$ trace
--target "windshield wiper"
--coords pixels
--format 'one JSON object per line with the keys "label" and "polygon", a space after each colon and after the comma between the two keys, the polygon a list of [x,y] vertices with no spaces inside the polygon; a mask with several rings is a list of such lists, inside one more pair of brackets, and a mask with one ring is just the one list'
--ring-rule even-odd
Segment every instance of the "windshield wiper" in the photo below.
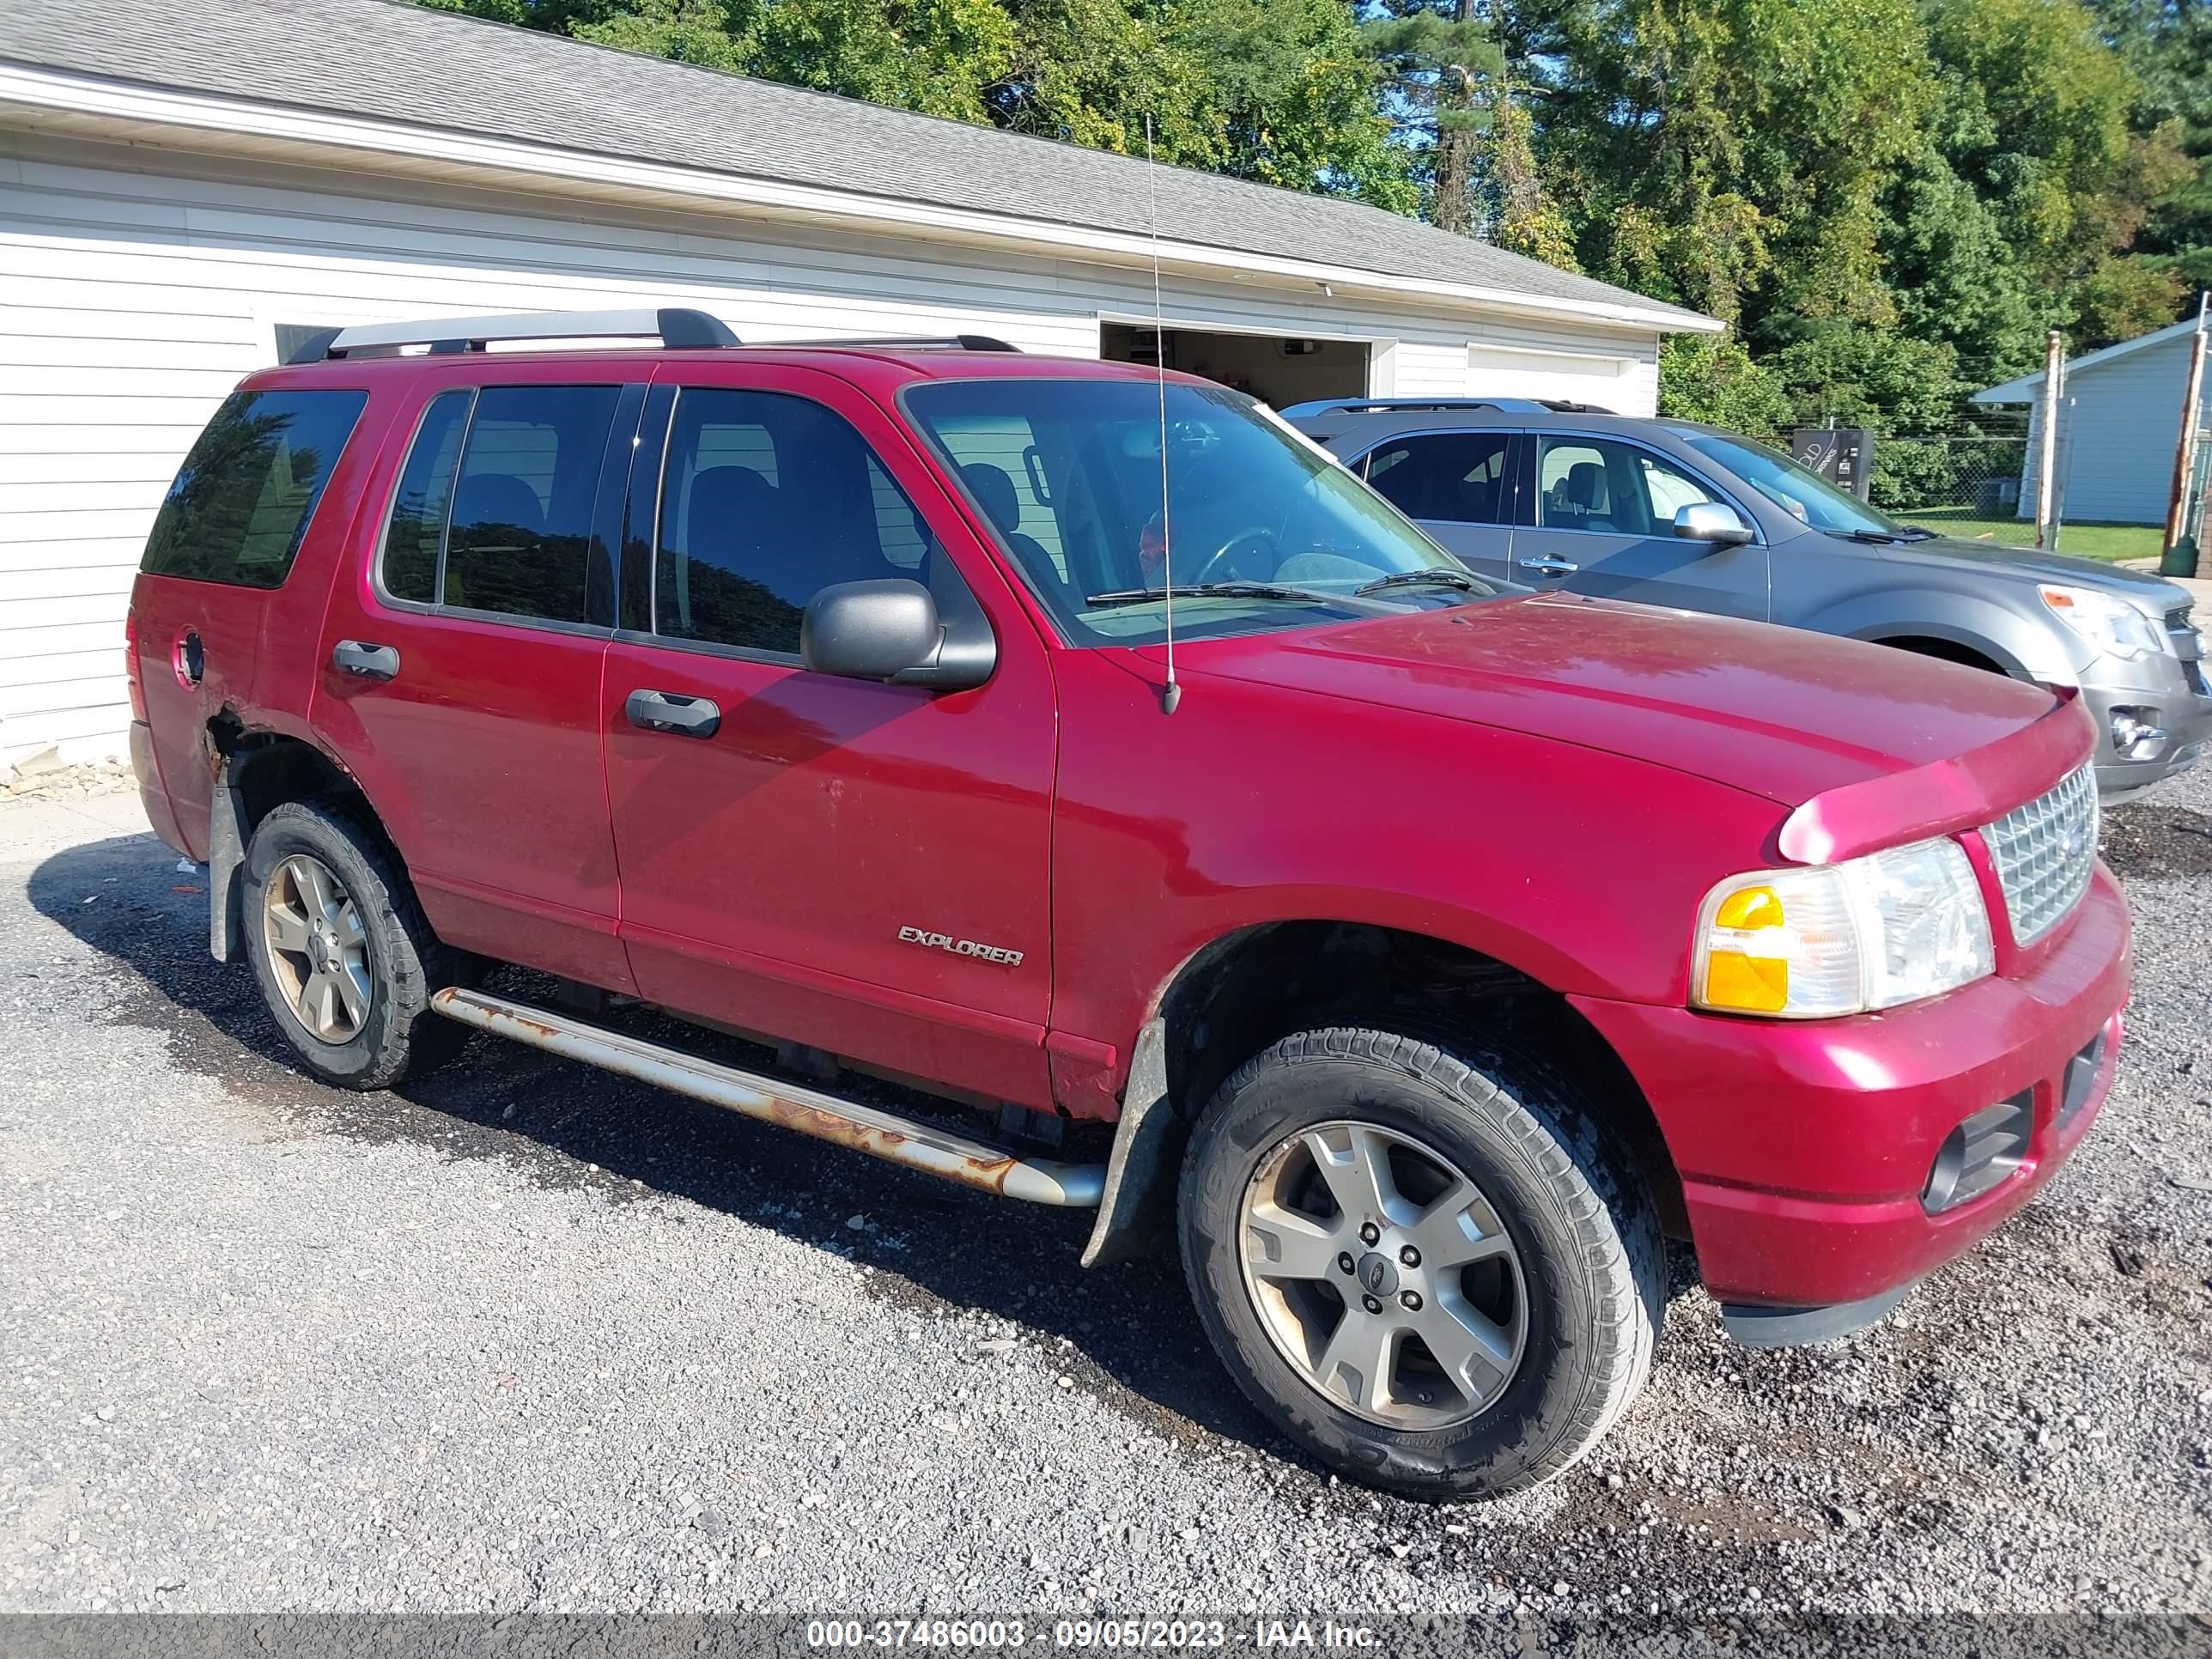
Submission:
{"label": "windshield wiper", "polygon": [[1110,591],[1086,596],[1085,605],[1093,607],[1127,605],[1163,600],[1170,598],[1217,597],[1316,603],[1331,603],[1330,596],[1308,590],[1262,582],[1240,580],[1208,582]]}
{"label": "windshield wiper", "polygon": [[1490,585],[1481,581],[1465,572],[1444,567],[1435,567],[1395,573],[1385,575],[1352,590],[1355,596],[1366,596],[1395,588],[1418,586],[1435,586],[1452,587],[1468,592],[1489,593],[1492,590]]}
{"label": "windshield wiper", "polygon": [[1899,540],[1911,542],[1936,538],[1940,532],[1923,526],[1914,524],[1905,524],[1899,526]]}
{"label": "windshield wiper", "polygon": [[1865,544],[1885,545],[1898,544],[1913,538],[1904,535],[1863,529],[1831,530],[1826,533]]}

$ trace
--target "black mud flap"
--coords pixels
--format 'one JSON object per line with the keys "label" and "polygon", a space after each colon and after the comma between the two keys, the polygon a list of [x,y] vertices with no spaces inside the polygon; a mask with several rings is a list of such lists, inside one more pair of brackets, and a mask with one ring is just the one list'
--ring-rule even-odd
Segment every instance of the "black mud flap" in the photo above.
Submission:
{"label": "black mud flap", "polygon": [[1138,1038],[1096,1224],[1080,1260],[1085,1267],[1110,1265],[1167,1251],[1173,1247],[1176,1181],[1188,1130],[1167,1099],[1164,1020],[1156,1018],[1144,1025]]}
{"label": "black mud flap", "polygon": [[216,961],[229,964],[245,959],[242,904],[239,879],[244,862],[246,818],[242,797],[232,783],[232,763],[226,758],[216,777],[210,809],[208,868],[210,953]]}

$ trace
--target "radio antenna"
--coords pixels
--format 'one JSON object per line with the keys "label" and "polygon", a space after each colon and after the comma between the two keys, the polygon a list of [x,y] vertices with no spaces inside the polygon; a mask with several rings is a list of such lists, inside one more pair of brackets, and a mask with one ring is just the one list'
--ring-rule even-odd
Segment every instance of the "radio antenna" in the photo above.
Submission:
{"label": "radio antenna", "polygon": [[1149,223],[1155,329],[1155,360],[1162,498],[1160,507],[1165,642],[1165,680],[1159,696],[1163,714],[1173,714],[1179,704],[1182,690],[1176,675],[1174,629],[1174,584],[1170,494],[1168,431],[1165,408],[1165,353],[1158,245],[1157,196],[1152,116],[1147,112],[1146,120]]}

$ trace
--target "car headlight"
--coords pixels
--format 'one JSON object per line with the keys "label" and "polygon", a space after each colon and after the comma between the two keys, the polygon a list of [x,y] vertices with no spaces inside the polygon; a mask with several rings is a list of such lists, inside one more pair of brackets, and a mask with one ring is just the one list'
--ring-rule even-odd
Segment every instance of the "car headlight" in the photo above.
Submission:
{"label": "car headlight", "polygon": [[1705,1009],[1796,1018],[1826,1018],[1881,1009],[1938,994],[1990,974],[1994,968],[1991,933],[1982,892],[1961,845],[1944,836],[1832,865],[1751,872],[1723,880],[1706,896],[1699,914],[1692,986],[1692,1002]]}
{"label": "car headlight", "polygon": [[2161,631],[2147,615],[2117,597],[2100,590],[2059,585],[2043,585],[2038,588],[2045,605],[2068,626],[2098,647],[2100,651],[2123,659],[2160,653],[2165,647]]}

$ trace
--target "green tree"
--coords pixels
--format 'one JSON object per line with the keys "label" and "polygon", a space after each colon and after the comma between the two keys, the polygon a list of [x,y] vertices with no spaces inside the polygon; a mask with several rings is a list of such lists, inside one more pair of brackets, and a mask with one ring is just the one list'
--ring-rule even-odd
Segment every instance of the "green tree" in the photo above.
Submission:
{"label": "green tree", "polygon": [[1499,246],[1566,270],[1578,270],[1572,222],[1547,184],[1534,149],[1535,125],[1526,102],[1501,72],[1487,90],[1486,121],[1475,137],[1475,171],[1484,235]]}
{"label": "green tree", "polygon": [[[2188,182],[2175,136],[2204,78],[2177,77],[2153,98],[2079,0],[1492,0],[1486,15],[1512,74],[1535,81],[1534,156],[1540,179],[1564,212],[1580,264],[1601,276],[1723,316],[1801,421],[1832,416],[1901,431],[1961,419],[1965,393],[2032,367],[2047,327],[2064,325],[2082,345],[2132,332],[2173,313],[2176,258],[2131,251]],[[1708,347],[1674,343],[1663,377],[1674,404],[1710,410],[1723,392],[1769,391]],[[2157,12],[2162,63],[2179,60],[2175,18],[2203,15],[2212,0],[2105,0]]]}
{"label": "green tree", "polygon": [[2158,194],[2136,244],[2135,262],[2170,275],[2172,289],[2185,304],[2189,293],[2212,288],[2212,3],[2205,0],[2100,0],[2100,15],[2106,34],[2135,71],[2138,86],[2132,125],[2141,133],[2162,133],[2172,145],[2180,163],[2167,187]]}
{"label": "green tree", "polygon": [[1474,0],[1384,0],[1383,15],[1366,21],[1360,29],[1367,52],[1383,70],[1385,93],[1401,113],[1397,125],[1419,145],[1428,183],[1428,216],[1441,228],[1465,235],[1478,228],[1475,166],[1477,137],[1489,124],[1492,112],[1481,102],[1484,86],[1501,82],[1504,58],[1485,23],[1474,15]]}
{"label": "green tree", "polygon": [[1013,64],[986,94],[994,122],[1004,128],[1129,154],[1144,153],[1147,115],[1152,118],[1154,154],[1164,163],[1201,167],[1211,164],[1219,151],[1215,113],[1200,106],[1193,89],[1201,76],[1185,45],[1168,41],[1150,15],[1141,15],[1124,0],[1009,0],[1016,26]]}
{"label": "green tree", "polygon": [[1896,161],[1911,149],[1930,94],[1917,54],[1920,27],[1906,0],[1541,0],[1501,29],[1541,90],[1538,153],[1573,222],[1580,262],[1595,274],[1741,322],[1753,337],[1769,311],[1885,319],[1893,309],[1878,269],[1879,194]]}
{"label": "green tree", "polygon": [[[2050,295],[2045,320],[2062,325],[2086,322],[2087,344],[2108,327],[2135,331],[2145,287],[2112,267],[2149,217],[2151,202],[2177,183],[2184,167],[2171,129],[2137,130],[2130,121],[2141,87],[2126,60],[2104,40],[2095,18],[2075,0],[1925,0],[1929,39],[1944,95],[1934,135],[1942,157],[1994,215],[2032,292]],[[2084,300],[2094,302],[2091,316],[2081,315]]]}
{"label": "green tree", "polygon": [[1186,87],[1216,115],[1219,147],[1212,167],[1232,176],[1295,188],[1355,195],[1395,210],[1412,212],[1418,204],[1402,152],[1390,145],[1391,125],[1377,109],[1377,76],[1346,0],[1182,0],[1167,11],[1163,39],[1196,70]]}
{"label": "green tree", "polygon": [[743,72],[754,62],[757,44],[752,33],[755,9],[750,3],[730,4],[722,0],[638,0],[634,8],[597,18],[575,17],[567,27],[578,38],[630,52],[665,58],[730,72]]}
{"label": "green tree", "polygon": [[1659,409],[1664,416],[1712,424],[1767,439],[1779,437],[1792,423],[1790,398],[1778,375],[1753,360],[1741,341],[1725,335],[1684,334],[1669,337],[1662,345],[1659,363]]}
{"label": "green tree", "polygon": [[750,72],[766,78],[929,114],[980,123],[991,119],[987,90],[1010,71],[1015,60],[1014,22],[997,0],[770,0],[760,6],[755,30],[758,44]]}

